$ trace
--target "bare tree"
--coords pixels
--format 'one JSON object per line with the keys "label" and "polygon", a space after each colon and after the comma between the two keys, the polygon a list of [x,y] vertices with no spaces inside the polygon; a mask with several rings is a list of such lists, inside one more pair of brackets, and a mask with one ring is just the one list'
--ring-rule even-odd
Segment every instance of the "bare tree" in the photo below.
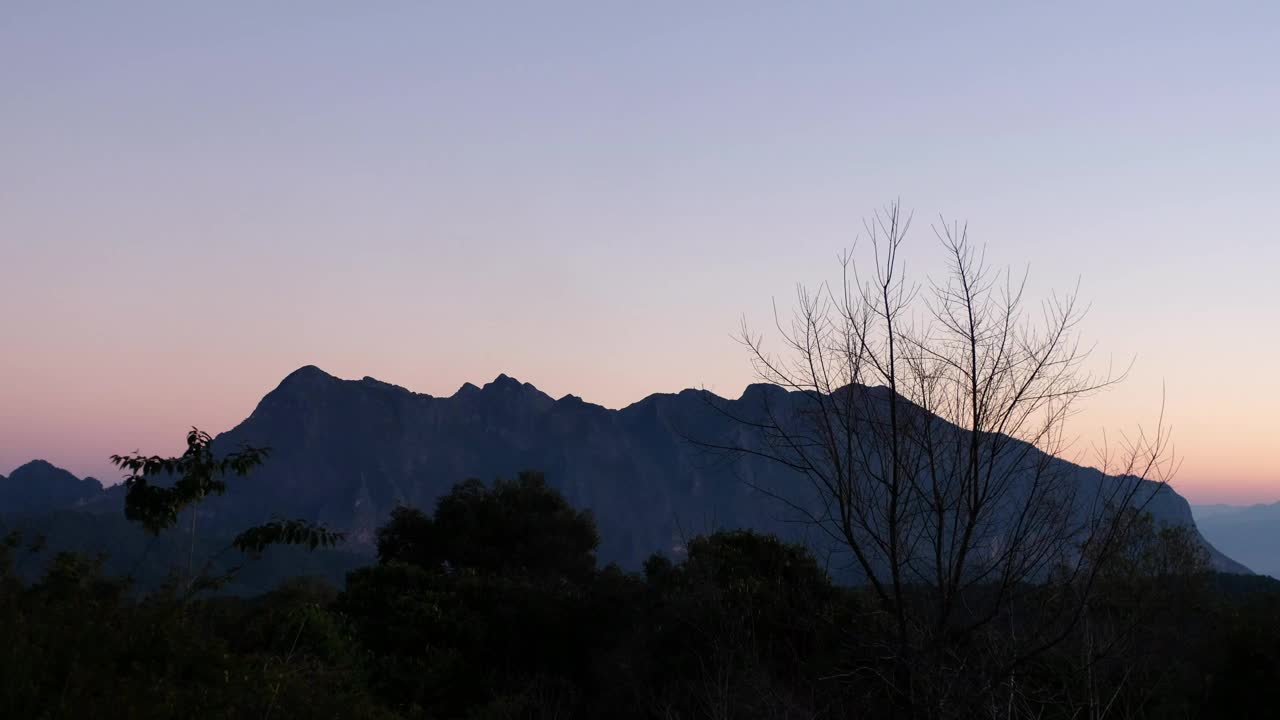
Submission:
{"label": "bare tree", "polygon": [[1021,667],[1068,636],[1083,617],[1102,561],[1116,550],[1136,515],[1121,508],[1143,508],[1171,473],[1169,437],[1162,420],[1156,432],[1126,441],[1118,453],[1100,452],[1101,473],[1063,461],[1065,422],[1081,400],[1119,381],[1125,373],[1091,374],[1076,331],[1085,311],[1074,293],[1027,308],[1024,278],[991,269],[963,226],[941,224],[933,229],[949,263],[946,277],[912,284],[904,274],[901,251],[912,220],[895,202],[864,224],[873,266],[868,274],[847,253],[841,257],[842,283],[798,290],[795,315],[787,323],[774,311],[782,348],[777,354],[744,321],[741,336],[760,379],[790,392],[762,395],[762,406],[748,413],[727,410],[750,431],[718,449],[761,457],[794,469],[807,480],[807,491],[761,486],[841,548],[894,630],[883,646],[885,689],[898,711],[907,716],[967,716],[1000,707],[1013,717]]}

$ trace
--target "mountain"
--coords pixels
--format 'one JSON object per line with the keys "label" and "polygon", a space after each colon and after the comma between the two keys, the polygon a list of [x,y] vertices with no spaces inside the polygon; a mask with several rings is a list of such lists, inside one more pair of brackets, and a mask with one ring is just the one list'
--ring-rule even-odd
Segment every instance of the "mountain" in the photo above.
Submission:
{"label": "mountain", "polygon": [[654,551],[671,551],[687,537],[723,525],[770,526],[777,514],[776,504],[744,485],[724,459],[699,452],[680,437],[680,428],[701,437],[720,437],[727,425],[695,390],[673,395],[655,395],[617,412],[569,396],[556,400],[531,385],[503,375],[482,387],[466,384],[450,397],[430,397],[367,377],[358,381],[341,380],[310,366],[291,373],[240,425],[215,440],[219,447],[268,445],[273,453],[250,486],[244,487],[248,503],[230,495],[217,504],[217,512],[237,517],[236,522],[257,522],[256,508],[282,508],[329,525],[349,529],[357,542],[371,542],[376,528],[398,503],[431,508],[435,500],[464,478],[510,476],[523,469],[539,469],[575,505],[591,508],[602,531],[601,557],[635,567]]}
{"label": "mountain", "polygon": [[1272,504],[1261,504],[1250,506],[1195,506],[1196,523],[1205,537],[1215,545],[1258,572],[1280,579],[1280,502]]}
{"label": "mountain", "polygon": [[[677,553],[688,537],[720,528],[748,527],[775,532],[790,539],[816,542],[770,493],[803,494],[808,483],[791,470],[763,460],[706,451],[688,439],[723,445],[750,443],[748,429],[726,416],[757,417],[767,403],[778,408],[800,397],[771,385],[751,385],[738,399],[724,399],[696,390],[653,395],[625,408],[613,411],[570,395],[555,400],[533,386],[502,374],[481,388],[467,383],[450,397],[433,397],[370,378],[344,381],[310,365],[293,372],[263,398],[248,418],[214,440],[216,449],[226,451],[242,445],[271,447],[271,457],[247,479],[230,481],[232,491],[203,505],[201,527],[231,529],[258,523],[275,514],[317,521],[349,533],[351,547],[370,551],[376,529],[398,504],[429,508],[456,483],[468,478],[510,477],[524,469],[541,470],[572,504],[592,510],[601,531],[600,559],[634,569],[654,551]],[[1161,522],[1195,527],[1188,503],[1169,487],[1149,484],[1150,510]],[[1111,481],[1097,471],[1048,457],[1087,488]],[[82,509],[106,512],[121,507],[118,489],[82,504]],[[1217,568],[1229,572],[1249,571],[1207,544]],[[889,398],[886,388],[859,388],[877,402]]]}
{"label": "mountain", "polygon": [[[102,554],[104,572],[109,576],[132,577],[140,590],[152,589],[164,582],[172,569],[186,565],[190,541],[184,524],[156,538],[124,517],[124,486],[104,487],[92,477],[82,479],[41,459],[18,468],[7,478],[0,476],[0,539],[15,531],[23,541],[24,550],[16,555],[15,571],[30,582],[41,576],[50,559],[61,552],[75,552],[94,557]],[[259,560],[247,564],[222,591],[229,594],[256,595],[275,589],[283,578],[305,575],[322,578],[339,587],[348,572],[368,563],[368,553],[326,549],[309,552],[303,548],[281,547],[268,549]],[[228,571],[241,560],[224,552],[236,530],[224,524],[205,528],[197,537],[195,556],[209,561],[210,575]]]}
{"label": "mountain", "polygon": [[[769,492],[803,493],[806,482],[792,471],[772,463],[705,451],[687,438],[725,445],[743,444],[748,430],[725,415],[758,416],[767,401],[776,406],[799,397],[772,385],[750,385],[738,399],[725,399],[695,390],[653,395],[620,410],[610,410],[569,395],[555,400],[531,385],[503,375],[482,387],[466,384],[450,397],[433,397],[367,377],[357,381],[341,380],[309,365],[287,376],[240,425],[215,440],[223,448],[245,445],[273,447],[272,456],[239,498],[230,495],[217,501],[218,512],[242,524],[261,521],[264,508],[278,509],[350,531],[355,542],[371,542],[376,528],[398,503],[428,508],[458,480],[510,476],[523,469],[539,469],[576,506],[591,508],[602,531],[601,558],[635,568],[654,551],[676,552],[687,537],[721,527],[753,527],[812,542]],[[1195,527],[1188,502],[1169,487],[1151,484],[1150,510],[1161,522]],[[1106,480],[1098,471],[1053,459],[1088,487]],[[1249,572],[1205,542],[1217,567],[1227,572]],[[886,388],[866,388],[862,391],[888,398]]]}
{"label": "mountain", "polygon": [[1233,505],[1227,504],[1199,504],[1192,506],[1192,512],[1194,517],[1198,523],[1208,518],[1219,515],[1234,513],[1245,509],[1250,506]]}
{"label": "mountain", "polygon": [[79,479],[69,472],[42,460],[35,460],[15,469],[8,478],[0,475],[0,513],[35,513],[74,507],[99,497],[103,492],[103,486],[94,478]]}

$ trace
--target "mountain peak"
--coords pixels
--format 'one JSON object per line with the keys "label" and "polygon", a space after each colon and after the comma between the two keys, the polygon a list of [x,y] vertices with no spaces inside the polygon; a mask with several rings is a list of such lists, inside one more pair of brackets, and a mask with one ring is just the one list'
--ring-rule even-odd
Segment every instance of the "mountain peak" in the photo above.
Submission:
{"label": "mountain peak", "polygon": [[506,392],[523,392],[527,393],[531,392],[540,395],[544,394],[535,386],[526,382],[522,382],[515,378],[502,373],[492,381],[483,385],[482,391],[489,391],[496,390]]}
{"label": "mountain peak", "polygon": [[549,408],[555,401],[532,384],[524,383],[504,373],[497,376],[493,381],[486,384],[482,387],[477,395],[481,397],[486,397],[503,402],[531,402],[533,407],[542,410]]}
{"label": "mountain peak", "polygon": [[[399,393],[409,395],[415,395],[417,394],[402,386],[386,382],[370,376],[364,376],[360,382],[366,386],[395,393]],[[428,394],[424,397],[431,397]]]}
{"label": "mountain peak", "polygon": [[314,365],[306,365],[292,372],[283,379],[277,387],[277,391],[288,390],[304,393],[338,380],[339,379]]}
{"label": "mountain peak", "polygon": [[78,484],[101,485],[95,478],[80,479],[70,472],[42,459],[35,459],[15,469],[8,478],[10,482],[19,483],[49,483]]}
{"label": "mountain peak", "polygon": [[788,394],[787,390],[777,385],[765,383],[752,383],[745,387],[738,401],[751,400],[765,402],[773,401]]}
{"label": "mountain peak", "polygon": [[15,469],[10,476],[18,476],[27,473],[43,473],[52,471],[63,472],[68,472],[43,459],[34,459]]}
{"label": "mountain peak", "polygon": [[314,365],[305,365],[292,372],[284,378],[284,382],[323,380],[336,378],[318,367]]}
{"label": "mountain peak", "polygon": [[11,511],[41,511],[69,507],[92,497],[102,492],[102,485],[96,479],[88,478],[81,480],[71,473],[44,460],[37,459],[27,463],[14,470],[7,479],[0,483],[0,509]]}

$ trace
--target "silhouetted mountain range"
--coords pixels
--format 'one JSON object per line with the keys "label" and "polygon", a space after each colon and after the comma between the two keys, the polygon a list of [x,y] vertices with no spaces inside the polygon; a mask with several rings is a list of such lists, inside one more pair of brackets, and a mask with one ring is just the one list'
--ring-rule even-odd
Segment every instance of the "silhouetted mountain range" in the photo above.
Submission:
{"label": "silhouetted mountain range", "polygon": [[42,460],[34,460],[14,470],[8,478],[0,475],[0,512],[17,513],[44,512],[48,510],[69,508],[81,505],[100,496],[103,492],[103,486],[94,478],[79,479],[69,472]]}
{"label": "silhouetted mountain range", "polygon": [[1280,578],[1280,502],[1247,506],[1214,505],[1210,506],[1195,506],[1194,511],[1197,524],[1204,536],[1215,545],[1247,565],[1256,572]]}
{"label": "silhouetted mountain range", "polygon": [[[718,528],[753,527],[803,541],[805,533],[761,487],[801,491],[808,485],[792,471],[767,461],[706,452],[687,438],[728,445],[743,442],[746,429],[723,412],[749,417],[768,402],[786,402],[790,395],[776,386],[752,385],[735,401],[694,390],[652,395],[625,408],[613,411],[570,395],[557,399],[503,374],[481,388],[467,383],[450,397],[433,397],[367,377],[357,381],[342,380],[309,365],[292,373],[263,398],[247,419],[215,440],[215,447],[270,446],[272,456],[248,478],[231,480],[231,492],[206,504],[204,511],[216,527],[245,527],[275,514],[312,520],[349,532],[351,547],[370,549],[375,530],[399,503],[428,508],[454,484],[467,478],[509,477],[524,469],[541,470],[572,504],[591,509],[601,530],[600,558],[634,568],[654,551],[678,552],[686,537]],[[59,491],[35,491],[18,501],[0,500],[0,509],[49,510],[74,507],[92,513],[117,511],[123,498],[118,489],[77,494],[65,473],[53,481]],[[1171,488],[1154,486],[1149,509],[1161,522],[1195,526],[1188,503]],[[1216,568],[1229,572],[1249,571],[1209,546]],[[1057,460],[1084,481],[1104,478],[1098,471]],[[864,388],[865,392],[888,394],[884,388]]]}

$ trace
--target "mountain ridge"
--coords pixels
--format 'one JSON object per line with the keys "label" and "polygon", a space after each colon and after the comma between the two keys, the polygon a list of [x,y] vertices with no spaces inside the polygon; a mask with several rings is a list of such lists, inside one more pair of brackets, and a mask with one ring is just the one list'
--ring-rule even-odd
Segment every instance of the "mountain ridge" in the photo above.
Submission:
{"label": "mountain ridge", "polygon": [[30,512],[53,506],[74,506],[88,502],[103,492],[103,486],[96,478],[88,477],[81,479],[43,459],[34,459],[13,470],[8,477],[0,475],[0,512]]}
{"label": "mountain ridge", "polygon": [[[810,539],[760,487],[803,488],[802,480],[775,465],[710,453],[687,441],[690,436],[731,445],[742,439],[743,428],[725,418],[723,408],[746,414],[765,401],[781,402],[792,396],[784,388],[760,383],[748,385],[737,399],[721,398],[702,389],[654,394],[615,410],[567,394],[556,400],[534,386],[504,373],[480,387],[466,382],[451,396],[437,397],[365,376],[359,380],[341,379],[311,364],[294,370],[264,396],[245,419],[215,439],[215,447],[228,449],[241,445],[272,447],[268,462],[222,497],[209,500],[207,512],[228,526],[258,523],[273,514],[300,516],[348,532],[355,544],[370,547],[375,531],[397,504],[429,508],[456,483],[473,476],[488,480],[527,469],[540,470],[575,505],[592,509],[601,528],[601,559],[635,567],[652,552],[677,552],[689,536],[724,527],[748,527],[775,532],[802,541]],[[1150,508],[1163,521],[1196,527],[1188,502],[1169,487],[1155,487]],[[109,491],[84,504],[89,510],[118,508],[123,493]],[[1219,569],[1249,572],[1205,541]],[[1099,471],[1056,459],[1084,477],[1102,477]],[[871,387],[860,391],[887,394],[888,389]]]}
{"label": "mountain ridge", "polygon": [[1243,562],[1256,572],[1280,579],[1280,502],[1260,503],[1244,506],[1196,506],[1193,510],[1196,514],[1197,526],[1209,541]]}

